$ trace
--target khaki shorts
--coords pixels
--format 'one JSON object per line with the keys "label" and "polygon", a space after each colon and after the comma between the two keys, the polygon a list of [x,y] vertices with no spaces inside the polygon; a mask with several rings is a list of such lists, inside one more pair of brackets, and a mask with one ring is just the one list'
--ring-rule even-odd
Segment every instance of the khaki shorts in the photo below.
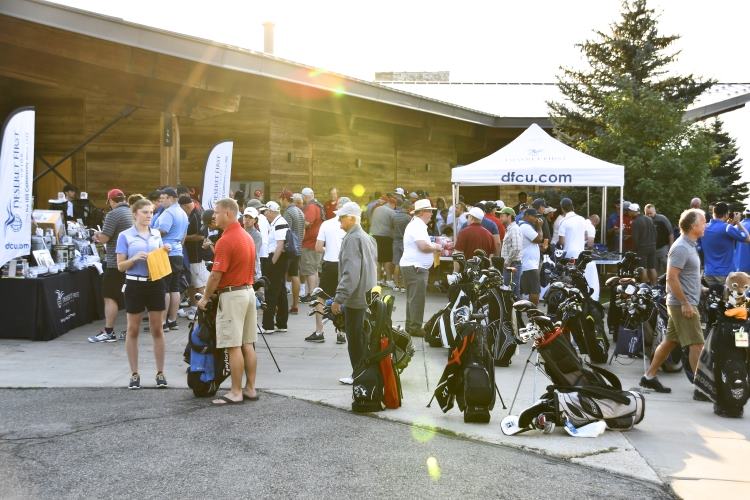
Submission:
{"label": "khaki shorts", "polygon": [[219,295],[219,304],[216,319],[216,335],[218,348],[237,347],[257,341],[257,317],[256,302],[254,290],[250,287],[249,289],[226,292]]}
{"label": "khaki shorts", "polygon": [[311,249],[303,248],[301,252],[299,267],[299,276],[311,276],[317,274],[318,272],[322,256],[322,254]]}
{"label": "khaki shorts", "polygon": [[668,306],[668,315],[669,317],[666,334],[667,339],[678,343],[683,347],[698,344],[704,344],[704,339],[703,332],[700,321],[700,314],[695,306],[691,306],[694,310],[694,314],[692,318],[685,318],[682,313],[680,306]]}
{"label": "khaki shorts", "polygon": [[200,263],[191,263],[190,265],[191,287],[196,288],[202,288],[206,286],[208,278],[210,274],[207,269],[205,264],[202,260]]}

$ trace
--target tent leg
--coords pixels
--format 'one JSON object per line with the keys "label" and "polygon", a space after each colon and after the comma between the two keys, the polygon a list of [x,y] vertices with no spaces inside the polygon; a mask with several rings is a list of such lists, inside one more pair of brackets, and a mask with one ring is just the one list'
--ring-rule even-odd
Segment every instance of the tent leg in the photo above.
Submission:
{"label": "tent leg", "polygon": [[453,241],[457,240],[457,221],[458,217],[456,213],[456,207],[459,197],[459,185],[454,183],[452,190],[452,200],[454,217],[453,218]]}
{"label": "tent leg", "polygon": [[587,186],[587,218],[591,215],[590,204],[590,187]]}
{"label": "tent leg", "polygon": [[602,191],[601,221],[600,222],[601,229],[600,230],[600,239],[602,244],[606,244],[606,239],[607,203],[607,187],[605,186]]}
{"label": "tent leg", "polygon": [[622,255],[623,251],[623,196],[624,186],[620,186],[620,207],[619,211],[620,221],[619,232],[620,252]]}

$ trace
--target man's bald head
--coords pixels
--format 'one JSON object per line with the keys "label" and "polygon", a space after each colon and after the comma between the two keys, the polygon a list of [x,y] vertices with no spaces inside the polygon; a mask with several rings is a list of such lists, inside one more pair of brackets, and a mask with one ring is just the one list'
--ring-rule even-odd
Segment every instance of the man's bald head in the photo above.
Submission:
{"label": "man's bald head", "polygon": [[701,208],[702,202],[700,198],[696,197],[694,198],[692,198],[690,204],[690,208]]}

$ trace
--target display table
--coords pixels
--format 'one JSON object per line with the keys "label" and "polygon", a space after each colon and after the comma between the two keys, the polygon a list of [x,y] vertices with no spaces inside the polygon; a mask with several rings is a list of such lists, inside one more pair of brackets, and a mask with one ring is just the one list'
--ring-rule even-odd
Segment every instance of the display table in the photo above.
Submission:
{"label": "display table", "polygon": [[32,279],[0,279],[0,338],[16,338],[36,340],[51,340],[75,328],[103,318],[103,301],[100,276],[95,268],[87,268],[80,271],[59,273],[54,275]]}

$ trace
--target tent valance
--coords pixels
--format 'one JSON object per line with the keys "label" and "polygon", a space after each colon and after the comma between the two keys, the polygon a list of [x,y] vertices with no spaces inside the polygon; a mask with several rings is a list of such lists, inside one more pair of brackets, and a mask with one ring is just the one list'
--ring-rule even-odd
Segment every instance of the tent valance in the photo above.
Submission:
{"label": "tent valance", "polygon": [[552,137],[536,124],[533,124],[509,144],[494,153],[471,164],[454,168],[452,172],[452,183],[463,186],[508,185],[562,186],[609,186],[620,187],[624,185],[624,167],[594,158],[566,145]]}

